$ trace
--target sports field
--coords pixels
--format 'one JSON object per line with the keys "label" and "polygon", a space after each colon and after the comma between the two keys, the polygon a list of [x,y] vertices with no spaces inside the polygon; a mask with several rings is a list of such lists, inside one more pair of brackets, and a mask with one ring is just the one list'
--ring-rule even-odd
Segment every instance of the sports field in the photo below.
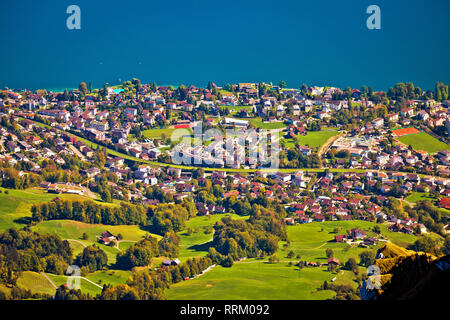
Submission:
{"label": "sports field", "polygon": [[399,137],[411,134],[416,134],[420,132],[419,130],[414,127],[410,127],[406,128],[402,128],[394,130],[392,130],[393,135],[397,137]]}
{"label": "sports field", "polygon": [[408,146],[411,145],[413,149],[417,151],[422,150],[428,152],[429,154],[433,154],[443,150],[450,150],[450,146],[447,144],[438,140],[427,133],[423,132],[420,132],[416,134],[410,134],[402,136],[397,138],[398,141]]}

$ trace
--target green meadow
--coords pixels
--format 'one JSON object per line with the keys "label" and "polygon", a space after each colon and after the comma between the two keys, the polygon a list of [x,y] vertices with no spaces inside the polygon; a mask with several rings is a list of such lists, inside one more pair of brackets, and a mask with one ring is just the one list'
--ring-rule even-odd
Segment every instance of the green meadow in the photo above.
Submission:
{"label": "green meadow", "polygon": [[230,268],[216,266],[200,277],[181,282],[173,285],[166,292],[166,299],[171,300],[250,300],[275,300],[279,299],[292,300],[321,300],[333,298],[335,293],[329,290],[323,291],[317,290],[325,280],[329,281],[337,275],[327,271],[325,267],[309,268],[300,269],[282,262],[273,264],[261,261],[236,263]]}
{"label": "green meadow", "polygon": [[[108,255],[108,264],[113,264],[116,260],[116,256],[119,251],[117,248],[104,245],[97,242],[96,237],[107,230],[116,235],[120,233],[126,241],[118,243],[121,250],[125,250],[135,242],[140,240],[144,235],[149,233],[140,227],[135,225],[118,225],[114,226],[110,225],[95,224],[91,224],[70,220],[50,220],[41,222],[31,228],[34,231],[44,234],[49,233],[58,235],[63,239],[73,239],[69,242],[73,250],[73,255],[75,256],[81,252],[85,246],[96,244]],[[88,234],[88,239],[83,241],[82,237],[83,233]],[[161,236],[153,234],[150,235],[159,239],[161,238]]]}
{"label": "green meadow", "polygon": [[433,203],[437,200],[428,193],[420,192],[413,192],[404,199],[407,201],[413,203],[415,203],[419,201],[423,201],[427,200]]}
{"label": "green meadow", "polygon": [[[213,237],[213,233],[205,233],[205,227],[212,226],[226,216],[229,216],[234,219],[246,219],[249,217],[244,217],[234,214],[226,214],[216,214],[212,215],[195,217],[189,220],[186,225],[186,228],[178,233],[180,237],[180,251],[179,260],[184,261],[191,257],[200,256],[205,256],[208,252]],[[192,230],[192,234],[189,234],[188,229]]]}
{"label": "green meadow", "polygon": [[57,197],[61,199],[86,200],[91,199],[85,196],[66,194],[61,194],[59,195],[46,193],[44,190],[33,188],[24,190],[20,190],[0,188],[0,232],[12,227],[21,228],[27,224],[27,219],[31,218],[31,212],[30,210],[33,204],[49,201]]}
{"label": "green meadow", "polygon": [[[334,241],[335,235],[342,234],[347,234],[347,230],[358,228],[365,231],[370,236],[376,236],[372,230],[376,223],[372,222],[357,220],[349,221],[328,221],[320,223],[316,222],[291,226],[287,226],[288,237],[290,244],[287,248],[284,247],[285,242],[280,242],[278,253],[279,259],[284,259],[289,251],[293,251],[295,256],[300,255],[300,260],[313,261],[319,263],[325,263],[327,259],[325,251],[329,248],[333,250],[335,257],[344,263],[350,258],[354,258],[359,263],[359,253],[368,250],[375,250],[380,244],[371,248],[363,248],[356,246],[352,246],[346,243],[339,243]],[[384,238],[397,244],[403,246],[413,243],[417,238],[417,236],[388,231],[386,224],[379,224],[381,231]],[[334,232],[337,227],[338,233]]]}
{"label": "green meadow", "polygon": [[279,129],[286,128],[286,124],[283,122],[263,122],[262,118],[258,117],[254,117],[256,118],[246,118],[241,120],[247,120],[251,122],[255,127],[268,130],[273,129]]}
{"label": "green meadow", "polygon": [[[96,295],[101,293],[103,285],[98,286],[98,285],[92,283],[83,278],[80,278],[80,288],[83,293],[88,294],[92,296],[96,296]],[[54,282],[56,286],[60,286],[63,284],[67,283],[68,277],[69,276],[61,275],[57,275],[46,273],[47,276]]]}
{"label": "green meadow", "polygon": [[31,290],[32,293],[46,294],[51,295],[55,295],[55,289],[52,285],[44,276],[39,273],[30,271],[23,271],[21,275],[17,281],[17,286],[24,289]]}
{"label": "green meadow", "polygon": [[412,134],[396,138],[401,142],[408,146],[411,145],[414,150],[423,150],[431,154],[437,153],[439,151],[446,150],[450,150],[450,146],[447,144],[439,140],[424,132],[421,132],[417,134]]}
{"label": "green meadow", "polygon": [[[165,135],[166,138],[171,138],[175,130],[184,130],[189,136],[193,134],[191,129],[180,129],[164,128],[162,129],[150,129],[142,131],[143,136],[147,138],[157,139],[161,139],[162,135]],[[180,135],[176,135],[176,136],[173,140],[178,140],[180,137]],[[181,134],[184,135],[184,134],[185,133]]]}
{"label": "green meadow", "polygon": [[302,146],[307,145],[311,148],[319,148],[325,144],[329,139],[339,133],[337,130],[326,130],[320,131],[309,132],[305,135],[298,135],[295,140],[291,138],[284,139],[286,148],[290,148],[294,147],[297,143]]}

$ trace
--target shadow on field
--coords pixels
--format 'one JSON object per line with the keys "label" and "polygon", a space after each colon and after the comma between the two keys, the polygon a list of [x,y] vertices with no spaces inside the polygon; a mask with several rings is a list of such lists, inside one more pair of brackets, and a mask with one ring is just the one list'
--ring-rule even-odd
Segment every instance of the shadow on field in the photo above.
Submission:
{"label": "shadow on field", "polygon": [[33,221],[31,217],[20,217],[22,218],[18,218],[12,221],[15,223],[20,224],[22,224],[28,225],[32,224]]}
{"label": "shadow on field", "polygon": [[211,241],[204,243],[196,245],[194,245],[188,248],[196,251],[208,251],[209,249],[212,245],[213,241],[211,239]]}

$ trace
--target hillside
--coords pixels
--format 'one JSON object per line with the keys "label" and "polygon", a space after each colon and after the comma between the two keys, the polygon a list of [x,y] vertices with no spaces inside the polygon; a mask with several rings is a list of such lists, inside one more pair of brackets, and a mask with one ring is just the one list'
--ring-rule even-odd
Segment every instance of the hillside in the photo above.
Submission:
{"label": "hillside", "polygon": [[365,300],[397,300],[420,299],[441,299],[446,296],[440,294],[450,283],[450,256],[436,257],[427,253],[411,251],[397,246],[391,243],[388,243],[377,251],[377,259],[375,263],[380,269],[381,274],[380,281],[381,288],[372,290],[368,288],[365,281],[361,289],[361,298]]}

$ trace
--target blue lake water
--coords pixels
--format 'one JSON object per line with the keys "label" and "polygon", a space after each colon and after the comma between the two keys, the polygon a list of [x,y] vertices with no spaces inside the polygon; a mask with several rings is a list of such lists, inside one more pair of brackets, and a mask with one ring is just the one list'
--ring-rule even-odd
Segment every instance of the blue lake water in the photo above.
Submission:
{"label": "blue lake water", "polygon": [[[450,82],[450,18],[450,1],[446,0],[332,0],[312,1],[290,0],[263,0],[219,1],[210,0],[134,1],[73,0],[81,8],[81,30],[68,30],[66,26],[66,9],[70,2],[55,0],[37,1],[31,0],[1,0],[0,5],[0,38],[2,42],[0,53],[0,87],[21,88],[76,88],[81,81],[90,82],[97,88],[106,83],[114,84],[137,77],[143,82],[155,81],[158,85],[165,84],[206,86],[210,80],[219,84],[245,82],[272,82],[276,84],[284,79],[290,87],[298,87],[303,83],[311,85],[326,85],[359,87],[365,85],[384,90],[398,82],[413,82],[425,89],[433,89],[436,81]],[[369,30],[366,26],[366,8],[375,3],[381,8],[381,30]]]}

